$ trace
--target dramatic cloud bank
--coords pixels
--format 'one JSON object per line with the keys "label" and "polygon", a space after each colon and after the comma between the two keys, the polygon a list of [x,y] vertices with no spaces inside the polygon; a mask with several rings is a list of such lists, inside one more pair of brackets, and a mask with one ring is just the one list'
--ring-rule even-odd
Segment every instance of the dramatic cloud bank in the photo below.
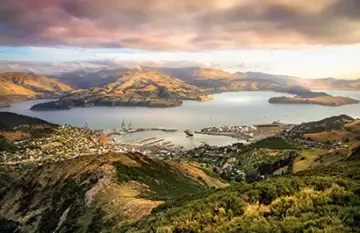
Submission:
{"label": "dramatic cloud bank", "polygon": [[123,0],[2,0],[0,8],[0,44],[10,46],[66,46],[89,47],[130,48],[152,50],[190,50],[227,49],[257,47],[297,47],[323,45],[351,45],[360,43],[360,0],[354,0],[238,0]]}

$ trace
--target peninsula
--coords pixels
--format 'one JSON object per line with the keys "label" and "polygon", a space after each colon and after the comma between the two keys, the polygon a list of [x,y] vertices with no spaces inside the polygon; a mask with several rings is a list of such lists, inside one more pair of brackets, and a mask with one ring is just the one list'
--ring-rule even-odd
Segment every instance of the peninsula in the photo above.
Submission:
{"label": "peninsula", "polygon": [[204,90],[189,84],[185,83],[179,79],[168,76],[156,71],[150,70],[131,70],[121,75],[117,81],[98,87],[77,90],[57,101],[38,104],[31,107],[31,110],[52,110],[69,109],[73,107],[110,106],[135,106],[158,107],[174,107],[182,105],[182,100],[191,100],[202,101],[211,99],[206,94]]}

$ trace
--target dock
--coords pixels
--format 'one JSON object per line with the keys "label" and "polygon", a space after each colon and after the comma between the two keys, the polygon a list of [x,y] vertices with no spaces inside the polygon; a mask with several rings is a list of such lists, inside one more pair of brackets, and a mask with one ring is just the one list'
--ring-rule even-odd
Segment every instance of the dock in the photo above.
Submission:
{"label": "dock", "polygon": [[142,145],[144,146],[155,145],[155,144],[166,140],[164,139],[157,139],[159,140],[152,141],[148,143]]}
{"label": "dock", "polygon": [[148,141],[154,140],[157,138],[155,137],[151,137],[149,138],[143,139],[135,142],[135,143],[142,144]]}
{"label": "dock", "polygon": [[179,130],[171,128],[158,127],[156,128],[146,128],[128,129],[109,129],[95,130],[95,133],[104,135],[108,136],[117,135],[122,135],[139,132],[149,131],[153,131],[172,132],[176,132]]}

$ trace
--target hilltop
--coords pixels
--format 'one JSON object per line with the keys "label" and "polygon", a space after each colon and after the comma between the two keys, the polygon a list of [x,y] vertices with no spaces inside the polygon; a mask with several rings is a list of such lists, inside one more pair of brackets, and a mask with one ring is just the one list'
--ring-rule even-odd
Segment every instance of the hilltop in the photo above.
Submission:
{"label": "hilltop", "polygon": [[352,128],[350,127],[346,127],[347,125],[351,125],[355,127],[357,126],[355,122],[359,121],[351,117],[343,114],[343,115],[329,117],[318,121],[308,122],[297,125],[293,128],[287,132],[286,136],[295,137],[310,134],[322,133],[337,130],[343,130],[347,128]]}
{"label": "hilltop", "polygon": [[122,74],[117,81],[102,86],[85,89],[77,90],[73,92],[59,101],[35,105],[31,108],[34,110],[55,109],[67,109],[73,106],[137,106],[160,107],[170,107],[179,106],[182,104],[182,100],[196,100],[200,101],[208,98],[203,90],[191,85],[185,83],[179,79],[168,76],[153,70],[132,70]]}
{"label": "hilltop", "polygon": [[[23,139],[41,137],[47,135],[53,131],[53,129],[57,127],[57,125],[53,124],[37,118],[26,116],[8,112],[0,112],[0,151],[5,151],[8,149],[12,149],[13,147],[12,143],[16,141],[25,140]],[[2,159],[0,156],[0,161]]]}
{"label": "hilltop", "polygon": [[45,121],[38,118],[21,115],[15,113],[7,112],[0,112],[0,130],[11,130],[23,126],[36,127],[39,125],[56,125]]}
{"label": "hilltop", "polygon": [[62,83],[56,79],[32,73],[19,73],[14,72],[12,73],[0,73],[0,101],[1,105],[5,106],[12,101],[16,101],[23,100],[41,98],[49,98],[58,97],[68,92],[72,91],[72,88]]}

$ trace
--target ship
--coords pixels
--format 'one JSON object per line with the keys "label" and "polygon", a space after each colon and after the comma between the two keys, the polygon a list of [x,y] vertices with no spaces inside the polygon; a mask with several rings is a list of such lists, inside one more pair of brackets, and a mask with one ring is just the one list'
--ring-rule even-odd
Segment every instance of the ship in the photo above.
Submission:
{"label": "ship", "polygon": [[194,136],[193,132],[192,132],[189,130],[185,130],[184,132],[187,136],[191,137]]}

